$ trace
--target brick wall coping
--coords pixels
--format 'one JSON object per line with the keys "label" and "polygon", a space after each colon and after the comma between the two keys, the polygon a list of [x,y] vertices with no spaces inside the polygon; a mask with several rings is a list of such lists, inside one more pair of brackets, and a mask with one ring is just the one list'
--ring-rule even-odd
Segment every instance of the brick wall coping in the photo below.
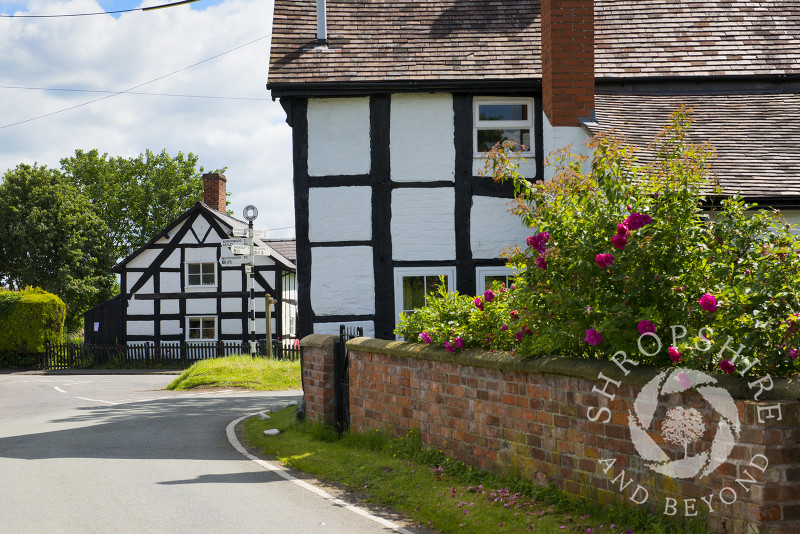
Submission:
{"label": "brick wall coping", "polygon": [[312,334],[301,339],[300,343],[301,347],[323,348],[332,347],[334,343],[334,340],[339,336],[319,334]]}
{"label": "brick wall coping", "polygon": [[[423,344],[400,341],[391,341],[360,337],[347,342],[346,347],[351,350],[424,360],[450,362],[484,368],[531,373],[563,375],[582,378],[595,382],[601,372],[608,377],[619,381],[623,375],[620,368],[615,362],[551,356],[550,357],[534,358],[521,357],[508,352],[471,349],[449,353],[444,349]],[[762,393],[757,400],[800,400],[800,378],[773,378],[773,388]],[[753,394],[759,390],[759,385],[754,385],[754,389],[748,388],[748,382],[753,383],[759,378],[747,376],[745,378],[725,375],[714,375],[720,387],[726,389],[735,399],[753,400]],[[642,387],[654,377],[660,369],[652,366],[644,366],[634,367],[627,363],[625,367],[631,371],[624,378],[625,385]],[[333,339],[338,336],[313,335],[302,339],[301,346],[321,346],[333,345]]]}

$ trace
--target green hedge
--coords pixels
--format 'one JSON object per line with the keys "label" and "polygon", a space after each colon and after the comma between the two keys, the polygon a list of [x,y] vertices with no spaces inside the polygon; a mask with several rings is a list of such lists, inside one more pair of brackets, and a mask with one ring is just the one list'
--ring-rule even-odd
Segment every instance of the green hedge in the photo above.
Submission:
{"label": "green hedge", "polygon": [[45,352],[45,342],[60,343],[62,339],[66,309],[65,303],[57,296],[37,288],[28,288],[21,291],[0,291],[0,352],[10,352],[20,354],[33,354]]}

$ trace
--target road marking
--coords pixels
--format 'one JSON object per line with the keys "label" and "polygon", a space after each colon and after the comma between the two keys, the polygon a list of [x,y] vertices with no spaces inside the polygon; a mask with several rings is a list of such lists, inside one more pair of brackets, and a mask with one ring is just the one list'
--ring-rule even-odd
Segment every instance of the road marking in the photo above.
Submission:
{"label": "road marking", "polygon": [[105,403],[111,405],[117,405],[121,403],[116,403],[114,402],[96,399],[93,399],[81,397],[75,397],[78,399],[92,402],[96,402]]}
{"label": "road marking", "polygon": [[235,426],[242,420],[258,414],[254,414],[256,413],[243,416],[229,423],[225,430],[229,441],[234,448],[243,455],[260,466],[297,485],[329,501],[333,504],[344,508],[402,534],[413,534],[412,532],[386,519],[372,514],[366,510],[352,505],[331,495],[325,491],[310,484],[294,477],[284,468],[262,460],[251,454],[242,446],[235,434]]}
{"label": "road marking", "polygon": [[54,387],[55,390],[62,393],[66,393],[66,391],[65,391],[60,388],[56,386],[57,387]]}

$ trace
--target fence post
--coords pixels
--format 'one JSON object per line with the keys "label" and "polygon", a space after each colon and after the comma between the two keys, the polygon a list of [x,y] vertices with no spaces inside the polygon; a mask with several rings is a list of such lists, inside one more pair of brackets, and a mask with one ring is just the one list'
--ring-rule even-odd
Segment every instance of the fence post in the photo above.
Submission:
{"label": "fence post", "polygon": [[49,360],[49,356],[51,349],[51,344],[48,340],[45,343],[45,351],[42,358],[42,369],[45,370],[47,369],[47,364]]}
{"label": "fence post", "polygon": [[222,340],[218,340],[217,343],[217,348],[216,355],[218,358],[224,356],[224,343]]}
{"label": "fence post", "polygon": [[181,361],[184,368],[188,367],[187,366],[187,349],[188,351],[187,342],[183,339],[180,343],[180,351]]}

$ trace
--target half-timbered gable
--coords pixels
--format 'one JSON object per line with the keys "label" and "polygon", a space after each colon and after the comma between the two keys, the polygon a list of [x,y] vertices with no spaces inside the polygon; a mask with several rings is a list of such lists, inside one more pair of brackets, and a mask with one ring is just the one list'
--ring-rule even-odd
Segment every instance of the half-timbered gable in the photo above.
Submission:
{"label": "half-timbered gable", "polygon": [[[198,202],[147,244],[114,267],[119,275],[122,295],[127,305],[124,309],[125,339],[128,343],[178,341],[245,341],[250,339],[249,317],[250,293],[245,266],[233,261],[225,261],[234,257],[229,247],[222,246],[222,240],[231,238],[234,228],[247,228],[247,224]],[[297,305],[292,284],[295,265],[260,239],[255,239],[256,246],[268,248],[268,255],[255,255],[254,275],[255,333],[258,340],[266,337],[266,297],[276,300],[271,316],[271,331],[278,339],[290,337]]]}

